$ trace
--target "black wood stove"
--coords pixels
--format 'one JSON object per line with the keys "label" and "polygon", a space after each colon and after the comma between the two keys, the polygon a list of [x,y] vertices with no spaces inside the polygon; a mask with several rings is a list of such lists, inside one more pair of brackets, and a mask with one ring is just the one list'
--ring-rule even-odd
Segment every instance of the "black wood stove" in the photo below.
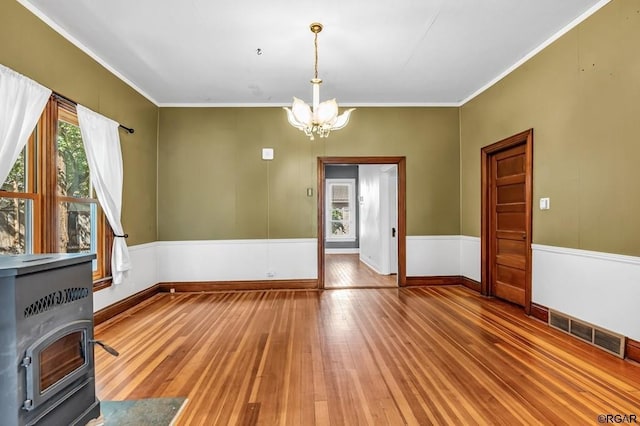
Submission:
{"label": "black wood stove", "polygon": [[100,416],[100,405],[95,393],[92,274],[92,260],[95,255],[77,254],[45,254],[40,255],[0,256],[0,424],[5,426],[44,425],[49,426],[84,425],[89,421]]}

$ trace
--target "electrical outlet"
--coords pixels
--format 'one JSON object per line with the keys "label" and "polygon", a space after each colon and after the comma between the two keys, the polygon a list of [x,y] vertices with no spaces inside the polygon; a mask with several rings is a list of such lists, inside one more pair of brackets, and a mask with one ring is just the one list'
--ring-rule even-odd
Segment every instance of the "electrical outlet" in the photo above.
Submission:
{"label": "electrical outlet", "polygon": [[274,273],[276,272],[270,271],[268,272],[266,273],[268,274],[266,274],[268,278],[272,278],[275,277],[276,274]]}

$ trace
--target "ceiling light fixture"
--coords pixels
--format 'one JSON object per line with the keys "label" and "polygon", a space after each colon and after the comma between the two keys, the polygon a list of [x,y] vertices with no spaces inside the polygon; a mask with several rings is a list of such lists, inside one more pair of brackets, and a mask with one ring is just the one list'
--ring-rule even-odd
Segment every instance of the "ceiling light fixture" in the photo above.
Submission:
{"label": "ceiling light fixture", "polygon": [[312,140],[314,140],[314,135],[318,135],[321,139],[327,137],[332,130],[338,130],[343,128],[347,125],[351,112],[356,108],[351,108],[338,115],[338,105],[335,99],[319,103],[319,90],[322,80],[318,78],[318,33],[322,31],[323,27],[321,23],[312,23],[309,28],[314,35],[315,62],[314,71],[314,77],[311,81],[313,88],[313,93],[312,106],[310,106],[300,99],[293,97],[293,103],[291,108],[283,107],[287,112],[287,117],[290,124],[304,132]]}

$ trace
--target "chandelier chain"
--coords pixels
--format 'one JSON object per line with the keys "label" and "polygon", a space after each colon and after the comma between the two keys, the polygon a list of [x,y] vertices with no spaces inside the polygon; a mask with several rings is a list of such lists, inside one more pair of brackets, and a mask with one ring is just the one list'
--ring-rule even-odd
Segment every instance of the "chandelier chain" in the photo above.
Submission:
{"label": "chandelier chain", "polygon": [[314,42],[315,56],[315,61],[314,72],[315,70],[314,78],[317,79],[318,79],[318,34],[319,33],[315,32]]}

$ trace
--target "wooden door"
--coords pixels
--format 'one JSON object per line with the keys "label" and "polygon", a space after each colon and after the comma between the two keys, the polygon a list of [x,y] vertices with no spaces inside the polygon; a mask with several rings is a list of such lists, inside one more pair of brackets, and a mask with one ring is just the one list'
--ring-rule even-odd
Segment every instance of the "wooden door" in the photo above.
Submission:
{"label": "wooden door", "polygon": [[531,248],[532,162],[532,141],[533,131],[529,130],[496,143],[482,149],[482,183],[483,187],[482,210],[482,293],[504,299],[524,307],[527,315],[530,311],[531,299]]}
{"label": "wooden door", "polygon": [[525,181],[526,175],[525,146],[521,145],[498,153],[492,156],[491,163],[491,206],[492,217],[490,234],[493,238],[491,286],[493,295],[523,306],[525,305],[525,297],[527,254],[526,200]]}

